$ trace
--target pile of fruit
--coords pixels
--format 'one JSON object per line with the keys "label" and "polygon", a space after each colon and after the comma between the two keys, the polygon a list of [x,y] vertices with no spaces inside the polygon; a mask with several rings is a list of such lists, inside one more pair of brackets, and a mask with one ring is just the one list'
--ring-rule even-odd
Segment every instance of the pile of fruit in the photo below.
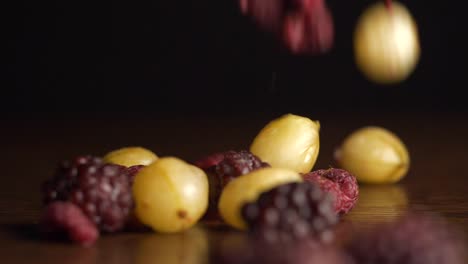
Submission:
{"label": "pile of fruit", "polygon": [[[339,251],[333,247],[335,228],[341,217],[351,211],[357,202],[359,194],[358,182],[387,183],[399,181],[406,173],[409,166],[409,156],[403,143],[392,133],[382,128],[369,127],[358,130],[347,137],[337,150],[335,157],[341,168],[333,168],[313,170],[319,151],[319,137],[320,123],[305,117],[288,114],[269,122],[254,139],[249,150],[229,151],[212,154],[190,163],[175,157],[159,157],[151,151],[140,147],[128,147],[110,152],[103,157],[83,156],[61,163],[53,176],[43,184],[44,211],[41,221],[41,227],[46,235],[65,235],[70,240],[83,245],[92,245],[101,234],[117,232],[123,230],[152,230],[163,233],[183,232],[201,221],[219,221],[239,230],[245,230],[252,239],[251,249],[239,254],[247,254],[243,262],[235,262],[236,258],[223,255],[217,257],[216,263],[263,263],[274,247],[284,248],[283,257],[274,257],[276,263],[306,263],[299,259],[303,255],[310,257],[311,252],[320,252],[313,256],[319,263],[322,257],[342,261],[326,263],[346,263],[346,259],[357,260],[361,263],[431,263],[433,255],[439,260],[450,257],[450,263],[456,263],[459,252],[456,248],[458,241],[444,224],[429,217],[410,216],[381,230],[356,239],[349,250]],[[394,262],[394,256],[411,262]],[[386,248],[397,251],[395,255],[390,255]],[[447,247],[437,246],[442,240]],[[423,237],[416,242],[413,236]],[[416,262],[414,253],[422,262]],[[431,254],[423,252],[430,250]]]}

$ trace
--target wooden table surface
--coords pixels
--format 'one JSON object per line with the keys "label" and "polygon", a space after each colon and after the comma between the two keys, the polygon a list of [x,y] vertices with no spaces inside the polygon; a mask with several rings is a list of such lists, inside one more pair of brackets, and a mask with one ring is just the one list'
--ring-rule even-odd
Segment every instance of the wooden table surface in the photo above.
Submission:
{"label": "wooden table surface", "polygon": [[[152,149],[160,156],[176,156],[189,160],[217,151],[247,148],[255,135],[274,115],[265,115],[210,117],[166,117],[155,116],[137,119],[110,117],[55,119],[46,118],[3,120],[1,127],[2,132],[0,157],[2,173],[0,188],[0,263],[140,263],[206,263],[209,251],[224,245],[228,247],[237,240],[242,240],[243,234],[222,226],[216,228],[201,224],[184,234],[164,235],[153,233],[120,233],[101,237],[95,245],[89,248],[85,248],[61,242],[43,240],[38,234],[36,225],[41,206],[39,187],[41,182],[50,176],[58,161],[81,154],[101,155],[110,150],[124,146],[139,145]],[[359,229],[383,221],[392,219],[409,209],[439,213],[468,235],[468,175],[466,167],[468,163],[468,115],[457,113],[349,113],[344,114],[322,113],[307,113],[308,117],[321,121],[321,148],[319,158],[314,169],[326,168],[333,164],[332,158],[333,150],[345,136],[355,129],[368,125],[377,125],[385,127],[397,133],[406,144],[410,152],[411,168],[406,178],[398,184],[382,186],[360,185],[360,201],[353,211],[343,219],[343,224],[351,223]]]}

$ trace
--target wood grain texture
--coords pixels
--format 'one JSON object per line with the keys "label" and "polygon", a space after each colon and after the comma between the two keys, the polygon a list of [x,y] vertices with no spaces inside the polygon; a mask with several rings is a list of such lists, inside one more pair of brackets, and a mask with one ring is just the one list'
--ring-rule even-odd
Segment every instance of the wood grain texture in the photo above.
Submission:
{"label": "wood grain texture", "polygon": [[[215,250],[227,250],[244,242],[246,235],[222,225],[213,226],[203,223],[183,234],[167,235],[152,233],[123,233],[112,235],[104,235],[92,248],[83,248],[62,242],[44,240],[39,236],[36,225],[41,206],[39,189],[40,183],[50,175],[59,160],[82,154],[104,155],[109,150],[125,146],[140,145],[152,149],[160,156],[174,155],[190,161],[205,154],[221,150],[247,148],[259,129],[275,116],[271,115],[253,116],[247,117],[194,117],[190,118],[176,117],[172,118],[116,119],[101,118],[68,120],[26,120],[6,121],[2,123],[1,151],[2,179],[0,186],[0,247],[1,263],[142,263],[208,263],[208,255]],[[333,166],[333,151],[347,134],[355,129],[368,125],[379,125],[394,131],[406,144],[410,152],[411,166],[409,173],[403,181],[394,185],[360,185],[360,199],[356,208],[344,218],[338,229],[347,230],[351,224],[357,230],[366,229],[377,223],[394,219],[410,209],[440,214],[468,236],[468,176],[466,168],[468,161],[468,117],[461,114],[398,113],[388,114],[352,114],[338,115],[327,113],[310,113],[306,115],[321,122],[321,150],[315,169]]]}

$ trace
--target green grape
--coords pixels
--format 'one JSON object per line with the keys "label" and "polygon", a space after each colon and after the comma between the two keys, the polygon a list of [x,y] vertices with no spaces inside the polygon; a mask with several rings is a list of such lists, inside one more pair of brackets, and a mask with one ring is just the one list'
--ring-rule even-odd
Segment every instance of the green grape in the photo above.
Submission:
{"label": "green grape", "polygon": [[208,205],[208,182],[207,177],[204,171],[177,158],[171,157],[163,157],[143,169],[136,175],[133,187],[133,193],[136,205],[136,214],[141,222],[151,227],[156,231],[170,233],[178,232],[192,227],[202,217],[206,210]]}

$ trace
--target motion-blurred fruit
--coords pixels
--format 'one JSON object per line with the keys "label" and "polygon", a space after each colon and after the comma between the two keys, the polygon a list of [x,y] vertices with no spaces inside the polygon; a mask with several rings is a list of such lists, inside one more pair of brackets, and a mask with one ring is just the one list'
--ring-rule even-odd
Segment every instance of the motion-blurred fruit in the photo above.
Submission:
{"label": "motion-blurred fruit", "polygon": [[408,9],[400,3],[395,1],[391,2],[390,6],[386,6],[383,1],[379,1],[366,9],[359,19],[354,34],[354,45],[355,57],[358,68],[362,71],[367,78],[375,82],[387,84],[400,82],[406,79],[414,70],[418,62],[420,55],[420,47],[417,26]]}

